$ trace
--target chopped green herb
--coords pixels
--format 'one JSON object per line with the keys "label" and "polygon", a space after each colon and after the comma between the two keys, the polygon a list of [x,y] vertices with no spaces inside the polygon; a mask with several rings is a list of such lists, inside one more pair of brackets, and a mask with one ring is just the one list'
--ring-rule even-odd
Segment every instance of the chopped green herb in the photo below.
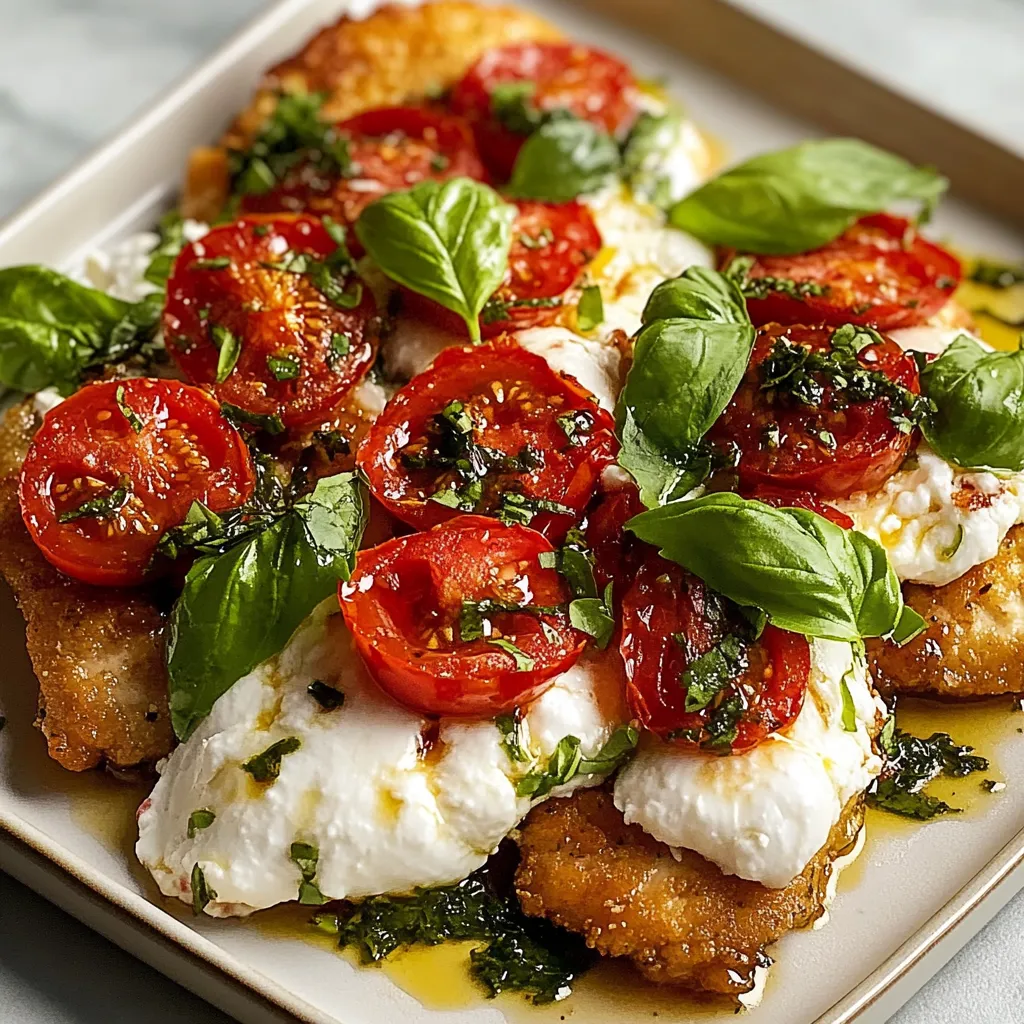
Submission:
{"label": "chopped green herb", "polygon": [[559,742],[545,767],[535,769],[518,781],[516,795],[539,799],[578,775],[609,774],[618,767],[631,754],[639,739],[639,733],[635,726],[628,724],[618,728],[591,760],[582,756],[580,739],[571,735],[563,737]]}
{"label": "chopped green herb", "polygon": [[283,254],[278,261],[261,263],[265,268],[307,277],[311,285],[323,295],[326,300],[339,309],[348,310],[356,308],[362,301],[363,285],[353,274],[354,264],[346,246],[342,243],[332,255],[322,260],[308,253],[297,253],[291,250]]}
{"label": "chopped green herb", "polygon": [[231,261],[229,257],[220,257],[205,259],[198,259],[191,262],[188,267],[189,270],[198,270],[202,271],[219,270],[225,269],[231,267]]}
{"label": "chopped green herb", "polygon": [[477,601],[463,600],[460,611],[459,634],[460,642],[467,643],[484,638],[492,631],[483,624],[489,622],[491,617],[500,614],[527,614],[537,616],[558,614],[564,610],[558,606],[542,606],[527,604],[518,604],[502,602],[488,598]]}
{"label": "chopped green herb", "polygon": [[[710,649],[692,660],[682,675],[681,682],[686,691],[685,712],[696,712],[706,709],[725,687],[734,682],[749,668],[748,645],[745,639],[735,634],[729,634]],[[683,638],[677,637],[677,642],[683,643]]]}
{"label": "chopped green herb", "polygon": [[307,692],[325,711],[333,711],[342,706],[345,698],[342,691],[319,680],[314,680],[307,688]]}
{"label": "chopped green herb", "polygon": [[985,260],[979,260],[972,269],[969,275],[969,280],[996,289],[1005,290],[1024,282],[1024,264],[1016,266],[996,263]]}
{"label": "chopped green herb", "polygon": [[190,883],[192,895],[192,905],[193,913],[197,916],[202,913],[206,906],[213,900],[217,899],[217,894],[208,884],[201,866],[196,862],[193,867],[191,874]]}
{"label": "chopped green herb", "polygon": [[504,299],[495,293],[484,305],[481,311],[481,321],[487,325],[512,319],[515,310],[534,308],[556,308],[563,305],[562,297],[541,297],[529,299]]}
{"label": "chopped green herb", "polygon": [[314,881],[319,857],[319,852],[316,846],[300,842],[292,842],[290,849],[290,859],[299,867],[301,874],[301,879],[298,890],[298,902],[303,905],[312,906],[320,906],[327,901]]}
{"label": "chopped green herb", "polygon": [[127,486],[123,485],[118,487],[106,495],[90,499],[76,507],[62,512],[58,517],[58,522],[65,523],[82,518],[112,519],[116,517],[128,501],[131,493]]}
{"label": "chopped green herb", "polygon": [[223,416],[236,426],[241,425],[251,426],[273,436],[283,433],[285,429],[282,419],[276,414],[260,414],[249,411],[231,403],[221,402],[221,412]]}
{"label": "chopped green herb", "polygon": [[517,237],[519,244],[530,250],[535,250],[547,247],[554,241],[554,235],[550,227],[545,227],[536,235],[529,235],[525,233],[520,233]]}
{"label": "chopped green herb", "polygon": [[273,377],[278,381],[295,380],[300,374],[301,363],[297,357],[284,353],[267,356],[267,367]]}
{"label": "chopped green herb", "polygon": [[517,672],[526,672],[530,671],[534,668],[535,662],[533,658],[527,655],[522,651],[512,642],[504,638],[490,638],[487,642],[492,645],[497,647],[513,657],[515,664],[515,668]]}
{"label": "chopped green herb", "polygon": [[595,425],[595,416],[589,411],[585,409],[562,415],[557,417],[557,422],[566,435],[570,444],[576,447],[581,447],[586,444],[586,440],[593,432]]}
{"label": "chopped green herb", "polygon": [[855,733],[857,730],[857,720],[856,709],[850,689],[845,678],[840,681],[840,688],[842,704],[841,718],[843,730],[847,732]]}
{"label": "chopped green herb", "polygon": [[532,498],[517,492],[508,491],[501,496],[501,503],[497,511],[497,517],[507,525],[530,525],[537,514],[541,512],[558,515],[576,516],[574,510],[558,502],[546,499]]}
{"label": "chopped green herb", "polygon": [[533,104],[532,99],[536,92],[536,83],[528,79],[496,83],[490,90],[491,109],[493,116],[508,130],[517,134],[529,135],[539,127],[544,119],[544,114]]}
{"label": "chopped green herb", "polygon": [[522,717],[517,711],[498,716],[495,720],[495,724],[502,736],[502,744],[510,760],[514,763],[529,763],[532,759],[530,753],[524,742]]}
{"label": "chopped green herb", "polygon": [[435,172],[443,172],[448,168],[450,161],[448,157],[441,153],[436,153],[431,157],[430,164],[431,170]]}
{"label": "chopped green herb", "polygon": [[604,310],[602,294],[599,286],[593,285],[583,288],[577,308],[577,326],[581,332],[586,333],[595,330],[604,321]]}
{"label": "chopped green herb", "polygon": [[964,527],[962,523],[958,523],[953,539],[949,545],[938,550],[937,555],[940,561],[950,561],[956,554],[960,548],[964,539],[965,533]]}
{"label": "chopped green herb", "polygon": [[614,610],[612,598],[612,583],[608,584],[602,594],[599,590],[594,574],[593,557],[581,531],[574,527],[568,531],[562,547],[558,552],[546,552],[541,554],[539,562],[542,568],[556,568],[566,581],[573,596],[569,606],[570,621],[573,626],[593,637],[597,646],[602,649],[610,642],[615,629]]}
{"label": "chopped green herb", "polygon": [[988,760],[975,754],[972,747],[956,745],[948,734],[936,733],[924,740],[890,726],[891,718],[879,735],[879,743],[886,760],[881,774],[868,792],[868,804],[899,815],[925,821],[944,814],[959,813],[960,809],[924,792],[924,787],[940,775],[957,778],[988,769]]}
{"label": "chopped green herb", "polygon": [[569,617],[571,625],[593,638],[596,646],[600,649],[605,649],[612,639],[615,629],[613,594],[613,582],[608,582],[602,597],[584,597],[574,598],[569,605]]}
{"label": "chopped green herb", "polygon": [[329,364],[333,367],[351,352],[351,348],[352,342],[349,334],[336,332],[332,334],[330,352],[328,359]]}
{"label": "chopped green herb", "polygon": [[215,812],[209,809],[204,808],[193,811],[188,819],[187,830],[187,835],[190,840],[195,837],[197,831],[205,829],[212,825],[216,817]]}
{"label": "chopped green herb", "polygon": [[828,294],[829,288],[813,281],[796,281],[792,279],[766,275],[758,277],[751,277],[750,272],[755,261],[752,256],[738,256],[733,258],[724,271],[725,276],[735,281],[746,299],[763,299],[772,294],[782,294],[801,301],[811,297],[820,297]]}
{"label": "chopped green herb", "polygon": [[136,434],[141,433],[144,425],[138,414],[127,404],[126,397],[126,391],[124,385],[118,385],[115,394],[116,403],[120,411],[131,427]]}
{"label": "chopped green herb", "polygon": [[159,224],[159,242],[149,255],[149,263],[143,276],[146,281],[162,289],[166,287],[167,281],[173,268],[174,263],[186,242],[183,217],[175,210],[171,210],[162,217]]}
{"label": "chopped green herb", "polygon": [[216,384],[225,382],[234,370],[240,356],[242,344],[241,339],[229,329],[219,324],[214,324],[211,328],[212,339],[219,352],[215,380]]}
{"label": "chopped green herb", "polygon": [[301,748],[301,741],[296,737],[288,737],[274,743],[260,754],[255,755],[242,764],[242,769],[251,775],[256,782],[263,783],[273,782],[279,777],[283,757],[296,751]]}
{"label": "chopped green herb", "polygon": [[707,737],[701,744],[702,748],[721,753],[731,753],[732,745],[738,735],[738,724],[746,708],[744,700],[740,694],[736,693],[722,701],[714,709],[704,728]]}

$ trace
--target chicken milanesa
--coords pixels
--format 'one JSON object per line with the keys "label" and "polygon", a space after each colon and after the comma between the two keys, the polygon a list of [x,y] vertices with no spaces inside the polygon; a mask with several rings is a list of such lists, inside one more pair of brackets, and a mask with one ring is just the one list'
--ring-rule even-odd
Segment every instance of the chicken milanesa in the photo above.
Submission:
{"label": "chicken milanesa", "polygon": [[341,121],[371,109],[414,102],[454,84],[484,51],[520,41],[547,41],[561,38],[559,31],[535,14],[510,7],[479,6],[467,0],[442,0],[414,8],[395,5],[385,6],[364,20],[343,19],[319,32],[300,52],[269,71],[249,106],[241,113],[217,147],[198,148],[191,155],[182,203],[183,215],[212,222],[222,210],[229,191],[228,149],[245,149],[274,110],[280,93],[326,93],[321,116],[326,121]]}
{"label": "chicken milanesa", "polygon": [[516,891],[526,913],[547,918],[584,936],[588,944],[603,955],[630,957],[646,978],[655,982],[736,997],[753,989],[755,968],[771,963],[764,949],[787,931],[813,923],[827,908],[827,892],[836,859],[852,851],[865,816],[859,797],[847,804],[826,845],[796,879],[780,890],[729,875],[696,853],[686,850],[674,852],[635,825],[626,825],[607,790],[588,790],[535,807],[525,822],[519,838],[521,858],[516,878]]}
{"label": "chicken milanesa", "polygon": [[973,568],[954,581],[941,587],[905,583],[904,599],[928,624],[925,632],[901,648],[879,641],[868,641],[869,666],[876,685],[882,693],[952,700],[962,700],[1024,693],[1024,669],[1019,638],[1024,630],[1024,526],[1016,526],[1008,533],[995,557]]}
{"label": "chicken milanesa", "polygon": [[103,763],[119,770],[154,761],[170,752],[173,742],[167,702],[167,679],[164,661],[164,617],[147,591],[92,587],[62,575],[48,563],[32,541],[22,521],[18,497],[18,477],[27,449],[40,420],[29,400],[10,409],[0,423],[0,573],[9,584],[26,621],[26,646],[41,689],[37,722],[47,740],[50,755],[68,770],[83,771]]}

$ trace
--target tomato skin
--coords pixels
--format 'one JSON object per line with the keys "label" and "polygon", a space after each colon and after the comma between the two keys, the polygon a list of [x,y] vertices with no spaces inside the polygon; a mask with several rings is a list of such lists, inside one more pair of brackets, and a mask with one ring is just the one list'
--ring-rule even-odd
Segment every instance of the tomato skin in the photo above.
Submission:
{"label": "tomato skin", "polygon": [[[755,256],[749,277],[753,279],[769,276],[819,284],[829,289],[824,295],[799,298],[776,292],[746,301],[753,324],[827,324],[838,326],[847,323],[869,326],[885,331],[923,324],[947,303],[961,280],[962,270],[959,260],[943,248],[921,237],[908,220],[882,213],[860,219],[840,237],[817,250],[791,256]],[[727,265],[734,254],[726,253],[722,266]]]}
{"label": "tomato skin", "polygon": [[812,511],[844,529],[852,529],[855,523],[851,517],[813,495],[770,488],[760,488],[745,496],[777,508],[800,508]]}
{"label": "tomato skin", "polygon": [[452,109],[473,121],[480,152],[498,179],[507,181],[526,136],[507,129],[492,113],[492,91],[496,85],[522,81],[536,83],[530,102],[541,112],[566,110],[598,126],[613,136],[621,136],[631,125],[638,111],[635,99],[636,84],[632,72],[625,64],[603,51],[573,43],[522,42],[493,49],[484,53],[453,89],[450,100]]}
{"label": "tomato skin", "polygon": [[[267,193],[242,197],[241,207],[244,212],[308,212],[320,217],[329,216],[339,223],[350,227],[369,203],[387,193],[402,190],[424,180],[444,181],[458,176],[487,181],[487,175],[469,124],[462,118],[423,107],[406,106],[372,109],[336,125],[337,134],[348,139],[349,155],[358,172],[351,177],[325,178],[308,160],[287,174],[283,182]],[[360,248],[354,236],[351,241],[354,254]]]}
{"label": "tomato skin", "polygon": [[[191,382],[211,385],[218,398],[256,414],[280,417],[285,427],[299,429],[325,422],[373,363],[378,339],[376,308],[372,293],[352,275],[346,287],[361,290],[358,304],[350,310],[336,307],[316,288],[307,275],[266,268],[261,264],[279,262],[285,253],[306,254],[319,261],[330,257],[338,247],[318,219],[306,216],[248,216],[214,229],[200,240],[185,247],[177,259],[169,282],[163,325],[168,351]],[[215,340],[214,325],[227,329],[242,342],[237,364],[223,383],[216,383],[219,351]],[[296,376],[278,380],[268,360],[284,359]],[[340,355],[332,348],[335,335],[348,338],[348,350]],[[230,259],[227,268],[216,264]]]}
{"label": "tomato skin", "polygon": [[[87,385],[48,413],[32,441],[21,471],[19,498],[25,526],[42,553],[57,569],[83,582],[109,586],[131,586],[145,581],[159,539],[166,530],[183,522],[193,500],[201,501],[217,513],[241,505],[253,495],[255,478],[248,448],[238,431],[222,417],[218,403],[203,390],[176,381],[136,378]],[[129,499],[116,516],[104,519],[91,516],[60,523],[59,514],[79,508],[87,499],[109,496],[127,483]],[[136,434],[117,402],[119,391],[126,406],[141,418],[142,430]]]}
{"label": "tomato skin", "polygon": [[[602,247],[601,235],[588,208],[574,201],[559,205],[520,200],[506,276],[491,301],[509,306],[508,316],[493,316],[486,308],[480,319],[481,337],[492,338],[504,333],[555,323],[572,303],[572,293],[584,271]],[[435,302],[405,289],[405,300],[410,310],[456,334],[467,334],[465,322],[456,314]]]}
{"label": "tomato skin", "polygon": [[[473,420],[472,441],[513,458],[527,448],[542,453],[543,464],[530,472],[495,471],[486,475],[484,492],[474,511],[491,512],[497,508],[502,491],[515,490],[529,498],[556,501],[573,510],[574,516],[539,511],[530,525],[554,539],[563,536],[594,494],[602,470],[614,460],[617,450],[611,416],[597,404],[592,395],[572,378],[554,372],[542,358],[521,348],[513,339],[505,337],[477,346],[444,349],[429,368],[394,395],[368,432],[357,453],[357,464],[366,476],[373,495],[401,520],[421,530],[458,515],[460,511],[428,498],[456,478],[452,470],[411,468],[402,460],[423,450],[436,416],[453,401],[461,401]],[[572,444],[557,417],[579,411],[591,421],[593,427],[580,444]]]}
{"label": "tomato skin", "polygon": [[482,637],[464,643],[457,639],[463,601],[500,600],[521,606],[524,592],[538,606],[564,605],[570,600],[566,585],[556,570],[539,566],[539,555],[555,550],[539,533],[523,526],[506,526],[482,516],[460,516],[429,530],[389,541],[359,553],[351,579],[339,586],[339,603],[362,659],[381,688],[403,704],[423,714],[486,718],[524,706],[546,690],[557,675],[570,669],[583,651],[587,637],[571,626],[564,610],[554,614],[498,613],[490,616],[491,625],[534,662],[531,669],[516,671],[513,656]]}
{"label": "tomato skin", "polygon": [[[698,749],[697,738],[678,735],[683,730],[702,730],[710,717],[709,710],[685,712],[685,690],[680,680],[691,659],[710,650],[723,636],[744,622],[737,609],[707,589],[703,582],[651,551],[624,599],[621,650],[627,677],[627,701],[632,713],[646,729],[673,743]],[[759,639],[748,646],[750,662],[758,667],[741,678],[753,688],[748,707],[739,721],[730,752],[737,753],[751,748],[795,719],[803,704],[810,668],[810,647],[805,637],[767,625]],[[684,636],[687,649],[675,637]]]}
{"label": "tomato skin", "polygon": [[613,583],[613,594],[617,604],[621,602],[622,595],[631,584],[645,556],[644,544],[624,527],[627,521],[645,511],[636,486],[632,485],[604,494],[588,512],[585,538],[594,558],[595,581],[602,591],[609,583]]}
{"label": "tomato skin", "polygon": [[[821,405],[812,408],[780,395],[773,404],[770,393],[760,389],[759,367],[781,337],[813,351],[829,351],[833,328],[797,326],[789,327],[772,324],[760,328],[746,375],[730,404],[709,433],[710,440],[737,444],[741,452],[738,468],[740,487],[746,492],[766,488],[808,493],[823,498],[845,498],[857,491],[875,491],[898,469],[916,441],[916,433],[902,433],[889,419],[889,400],[882,398],[841,407],[829,385]],[[863,367],[879,371],[914,394],[920,391],[918,371],[913,358],[894,342],[884,337],[882,343],[866,346],[858,356]],[[830,431],[837,443],[834,451],[828,451],[811,431]],[[779,428],[780,442],[774,449],[765,440],[765,429],[770,426]]]}

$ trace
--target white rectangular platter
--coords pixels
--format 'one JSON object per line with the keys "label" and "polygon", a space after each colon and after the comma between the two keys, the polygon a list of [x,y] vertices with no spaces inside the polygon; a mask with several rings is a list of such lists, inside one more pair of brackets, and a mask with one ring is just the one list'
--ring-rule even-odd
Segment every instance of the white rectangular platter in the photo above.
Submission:
{"label": "white rectangular platter", "polygon": [[[5,588],[0,594],[0,712],[9,720],[0,743],[0,865],[117,942],[246,1022],[282,1021],[289,1014],[315,1024],[496,1024],[513,1021],[637,1024],[642,1021],[730,1020],[731,1012],[700,1009],[665,992],[623,983],[623,972],[599,972],[581,982],[578,995],[565,1004],[533,1010],[517,999],[466,1003],[464,982],[433,967],[402,970],[397,978],[409,989],[424,994],[423,974],[438,975],[424,1006],[383,971],[358,969],[323,942],[311,942],[273,916],[244,923],[197,918],[161,899],[130,856],[139,791],[102,776],[74,777],[47,760],[42,740],[33,727],[36,687],[24,648],[22,622]],[[970,804],[968,813],[915,829],[882,824],[875,815],[865,854],[840,885],[829,928],[788,935],[774,951],[778,960],[756,1019],[764,1024],[834,1024],[882,1022],[1024,883],[1024,736],[1024,719],[1003,704],[994,709],[943,712],[930,720],[964,743],[976,739],[994,765],[988,776],[1011,781],[1005,792],[981,796],[977,780],[962,782],[957,798]],[[83,252],[150,223],[171,199],[189,148],[214,139],[248,95],[260,73],[345,9],[372,6],[338,0],[281,0],[140,120],[0,229],[0,265],[27,262],[67,265]],[[662,77],[735,159],[817,134],[813,127],[790,120],[751,95],[689,63],[677,53],[570,7],[537,0],[533,4],[575,36],[618,51],[646,77]],[[942,212],[939,229],[965,248],[1009,257],[1024,255],[1022,240],[979,214],[950,201]]]}

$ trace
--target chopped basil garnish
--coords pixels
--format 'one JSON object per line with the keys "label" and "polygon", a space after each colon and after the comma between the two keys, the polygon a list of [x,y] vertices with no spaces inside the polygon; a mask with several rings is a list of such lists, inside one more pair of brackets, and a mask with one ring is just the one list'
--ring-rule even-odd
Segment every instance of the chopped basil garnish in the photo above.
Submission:
{"label": "chopped basil garnish", "polygon": [[516,790],[517,795],[537,799],[546,796],[555,788],[580,775],[609,774],[620,766],[631,754],[639,739],[639,731],[631,724],[619,726],[593,758],[588,759],[583,756],[579,739],[571,735],[562,738],[545,766],[534,770],[519,780]]}
{"label": "chopped basil garnish", "polygon": [[502,736],[502,744],[510,760],[514,763],[529,763],[532,759],[529,751],[524,742],[522,716],[516,711],[511,713],[500,715],[495,720],[495,724]]}
{"label": "chopped basil garnish", "polygon": [[174,263],[186,243],[183,217],[175,210],[171,210],[162,217],[159,223],[159,242],[149,255],[149,263],[143,276],[146,281],[164,290],[173,267]]}
{"label": "chopped basil garnish", "polygon": [[193,913],[197,916],[202,913],[206,906],[213,900],[217,899],[217,894],[207,882],[205,875],[199,863],[195,862],[191,874],[190,883],[192,895],[192,905]]}
{"label": "chopped basil garnish", "polygon": [[503,493],[496,515],[505,525],[530,525],[538,512],[559,515],[575,516],[575,510],[561,503],[547,499],[533,498],[513,491]]}
{"label": "chopped basil garnish", "polygon": [[841,717],[842,725],[844,731],[853,733],[857,731],[857,720],[855,704],[850,690],[845,678],[840,681],[840,687],[842,704]]}
{"label": "chopped basil garnish", "polygon": [[345,697],[344,693],[340,690],[327,684],[320,680],[314,680],[307,688],[307,693],[326,711],[334,711],[343,705]]}
{"label": "chopped basil garnish", "polygon": [[544,227],[538,234],[534,236],[524,233],[520,233],[517,237],[518,243],[529,250],[535,250],[545,248],[551,244],[554,240],[554,235],[550,227]]}
{"label": "chopped basil garnish", "polygon": [[301,361],[295,356],[284,353],[268,356],[266,361],[268,369],[277,382],[295,379],[300,375]]}
{"label": "chopped basil garnish", "polygon": [[485,326],[511,319],[515,310],[533,308],[557,308],[563,305],[561,296],[515,299],[509,300],[494,294],[483,306],[480,317]]}
{"label": "chopped basil garnish", "polygon": [[681,683],[686,692],[684,708],[687,713],[701,711],[708,707],[723,689],[737,680],[749,668],[748,645],[745,639],[735,634],[726,636],[714,646],[693,660],[682,674]]}
{"label": "chopped basil garnish", "polygon": [[1024,265],[1015,265],[1000,264],[986,260],[979,260],[973,267],[969,275],[970,280],[994,289],[1005,290],[1024,282]]}
{"label": "chopped basil garnish", "polygon": [[242,425],[249,426],[273,436],[283,433],[285,429],[284,423],[278,414],[261,414],[252,412],[231,403],[221,402],[221,413],[227,420],[237,426]]}
{"label": "chopped basil garnish", "polygon": [[218,359],[215,378],[215,383],[222,383],[226,381],[235,368],[241,352],[242,343],[241,338],[233,333],[230,329],[219,324],[214,324],[211,329],[212,339],[218,350]]}
{"label": "chopped basil garnish", "polygon": [[895,728],[894,719],[889,718],[879,737],[879,745],[885,758],[882,773],[869,789],[867,797],[869,805],[903,816],[923,821],[961,810],[924,792],[925,785],[941,775],[958,778],[989,768],[989,762],[983,757],[973,754],[973,747],[957,745],[947,733],[936,733],[925,740]]}
{"label": "chopped basil garnish", "polygon": [[494,117],[508,130],[521,135],[529,135],[543,123],[545,116],[532,102],[536,89],[536,83],[528,79],[496,83],[490,90],[491,111]]}
{"label": "chopped basil garnish", "polygon": [[599,648],[604,649],[610,641],[615,629],[614,608],[612,598],[613,583],[609,583],[601,594],[594,575],[593,558],[582,531],[574,527],[569,530],[562,547],[558,552],[545,552],[540,555],[539,564],[544,568],[556,568],[568,584],[572,597],[569,606],[570,624],[592,637]]}
{"label": "chopped basil garnish", "polygon": [[543,606],[528,604],[513,604],[486,598],[479,601],[463,600],[460,611],[459,630],[459,642],[466,643],[489,637],[492,631],[490,624],[491,617],[500,614],[525,614],[538,616],[559,614],[563,609],[557,606]]}
{"label": "chopped basil garnish", "polygon": [[301,874],[301,879],[298,890],[298,902],[303,905],[314,906],[319,906],[327,902],[314,880],[316,874],[319,856],[318,848],[310,844],[299,842],[292,842],[290,849],[290,859],[299,867]]}
{"label": "chopped basil garnish", "polygon": [[193,811],[188,819],[187,828],[187,835],[189,839],[194,838],[197,832],[211,826],[216,818],[216,813],[209,809],[204,808]]}
{"label": "chopped basil garnish", "polygon": [[189,264],[187,269],[191,270],[206,271],[228,269],[231,265],[231,259],[226,256],[221,257],[196,259]]}
{"label": "chopped basil garnish", "polygon": [[504,638],[490,638],[486,641],[492,645],[499,648],[513,657],[515,664],[515,670],[518,672],[526,672],[530,671],[534,668],[535,662],[533,658],[523,652],[512,642]]}
{"label": "chopped basil garnish", "polygon": [[665,210],[681,195],[673,193],[672,177],[666,170],[673,160],[673,153],[682,141],[685,118],[683,112],[677,108],[671,107],[661,114],[641,113],[634,124],[623,148],[622,176],[636,198]]}
{"label": "chopped basil garnish", "polygon": [[754,263],[754,258],[750,256],[738,256],[733,258],[724,271],[725,275],[736,282],[745,298],[763,299],[772,294],[783,294],[795,299],[803,300],[809,297],[820,297],[828,294],[829,288],[813,281],[796,281],[792,279],[766,275],[750,278],[750,271]]}
{"label": "chopped basil garnish", "polygon": [[577,325],[580,331],[586,333],[596,329],[604,321],[604,311],[602,294],[599,286],[593,285],[583,289],[577,308]]}
{"label": "chopped basil garnish", "polygon": [[58,522],[65,523],[84,518],[95,518],[105,520],[115,518],[125,506],[131,496],[131,492],[127,486],[123,484],[106,495],[87,500],[75,508],[63,511],[58,517]]}
{"label": "chopped basil garnish", "polygon": [[126,391],[124,385],[118,385],[115,392],[115,399],[119,410],[136,434],[141,433],[144,425],[140,417],[128,404],[126,398]]}
{"label": "chopped basil garnish", "polygon": [[296,737],[288,737],[276,742],[259,754],[255,755],[242,764],[242,768],[257,782],[262,783],[272,782],[278,778],[281,770],[283,756],[296,752],[301,746],[301,741]]}
{"label": "chopped basil garnish", "polygon": [[285,253],[275,262],[265,262],[261,264],[267,269],[304,276],[309,282],[329,303],[341,310],[351,310],[360,305],[363,295],[363,285],[354,275],[354,263],[345,244],[341,242],[333,254],[322,260],[308,253],[298,253],[292,250]]}
{"label": "chopped basil garnish", "polygon": [[557,422],[564,432],[570,444],[577,447],[584,446],[588,437],[592,434],[595,426],[595,416],[587,410],[578,410],[558,417]]}

